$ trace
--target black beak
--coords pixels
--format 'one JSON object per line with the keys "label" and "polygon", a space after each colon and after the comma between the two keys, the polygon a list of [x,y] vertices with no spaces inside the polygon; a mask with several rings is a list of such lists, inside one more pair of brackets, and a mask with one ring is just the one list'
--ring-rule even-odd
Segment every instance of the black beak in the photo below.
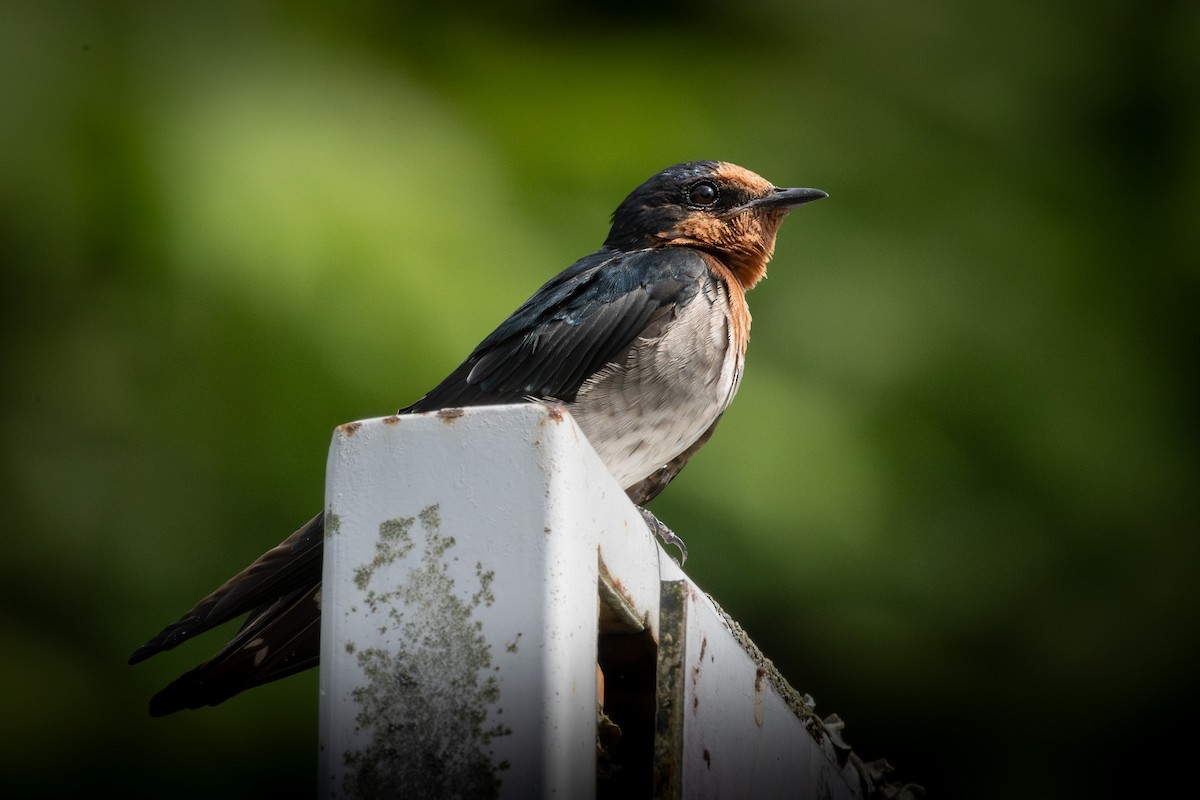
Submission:
{"label": "black beak", "polygon": [[773,192],[765,196],[746,203],[742,208],[764,208],[772,210],[789,210],[801,205],[828,197],[827,193],[821,190],[813,188],[776,188]]}

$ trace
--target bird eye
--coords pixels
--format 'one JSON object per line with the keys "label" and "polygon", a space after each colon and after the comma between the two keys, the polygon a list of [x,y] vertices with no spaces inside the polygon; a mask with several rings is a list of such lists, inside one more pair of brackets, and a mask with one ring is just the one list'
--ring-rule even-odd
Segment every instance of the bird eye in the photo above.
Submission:
{"label": "bird eye", "polygon": [[701,181],[691,186],[688,192],[688,202],[697,206],[707,206],[711,205],[716,201],[718,194],[717,188],[712,182],[706,181]]}

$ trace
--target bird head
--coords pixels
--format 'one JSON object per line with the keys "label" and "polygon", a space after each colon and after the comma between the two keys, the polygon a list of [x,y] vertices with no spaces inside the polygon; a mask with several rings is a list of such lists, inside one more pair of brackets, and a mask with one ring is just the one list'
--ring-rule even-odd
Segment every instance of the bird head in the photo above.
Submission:
{"label": "bird head", "polygon": [[824,191],[807,188],[778,188],[755,173],[730,163],[714,161],[694,161],[674,165],[654,175],[630,193],[613,214],[612,227],[604,245],[612,248],[635,249],[650,247],[683,246],[699,249],[719,259],[733,274],[744,289],[750,288],[765,275],[767,263],[773,253],[777,231],[785,216],[795,207],[828,196]]}

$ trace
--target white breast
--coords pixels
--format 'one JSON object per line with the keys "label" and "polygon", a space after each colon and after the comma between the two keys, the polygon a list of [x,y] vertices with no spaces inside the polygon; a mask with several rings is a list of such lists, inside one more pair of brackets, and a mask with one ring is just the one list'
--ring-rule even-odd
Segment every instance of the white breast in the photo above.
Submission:
{"label": "white breast", "polygon": [[585,435],[622,487],[633,486],[690,446],[726,410],[736,391],[742,374],[743,354],[732,340],[726,288],[713,280],[667,325],[662,335],[653,339],[639,338],[622,362],[611,364],[584,383],[570,409]]}

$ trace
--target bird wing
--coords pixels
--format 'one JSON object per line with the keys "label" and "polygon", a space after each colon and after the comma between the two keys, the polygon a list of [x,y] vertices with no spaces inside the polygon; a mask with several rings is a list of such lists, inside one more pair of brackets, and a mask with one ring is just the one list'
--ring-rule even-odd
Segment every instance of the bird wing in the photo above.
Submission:
{"label": "bird wing", "polygon": [[[709,269],[701,254],[688,249],[665,248],[633,252],[602,250],[579,261],[548,282],[481,343],[461,365],[427,395],[399,413],[415,413],[451,407],[523,402],[535,399],[571,402],[585,380],[608,364],[623,358],[637,337],[650,337],[698,294]],[[181,709],[213,705],[245,689],[298,672],[317,663],[319,652],[319,601],[324,530],[324,518],[320,514],[209,595],[134,652],[128,662],[135,664],[242,614],[251,613],[236,636],[212,658],[172,682],[151,700],[151,713],[157,716]],[[659,478],[659,491],[670,478]]]}
{"label": "bird wing", "polygon": [[579,261],[547,283],[485,339],[449,377],[402,413],[430,411],[450,407],[522,402],[533,399],[572,403],[583,381],[607,365],[622,358],[636,339],[652,335],[698,294],[709,269],[699,252],[685,248],[661,248],[630,252],[603,249]]}

